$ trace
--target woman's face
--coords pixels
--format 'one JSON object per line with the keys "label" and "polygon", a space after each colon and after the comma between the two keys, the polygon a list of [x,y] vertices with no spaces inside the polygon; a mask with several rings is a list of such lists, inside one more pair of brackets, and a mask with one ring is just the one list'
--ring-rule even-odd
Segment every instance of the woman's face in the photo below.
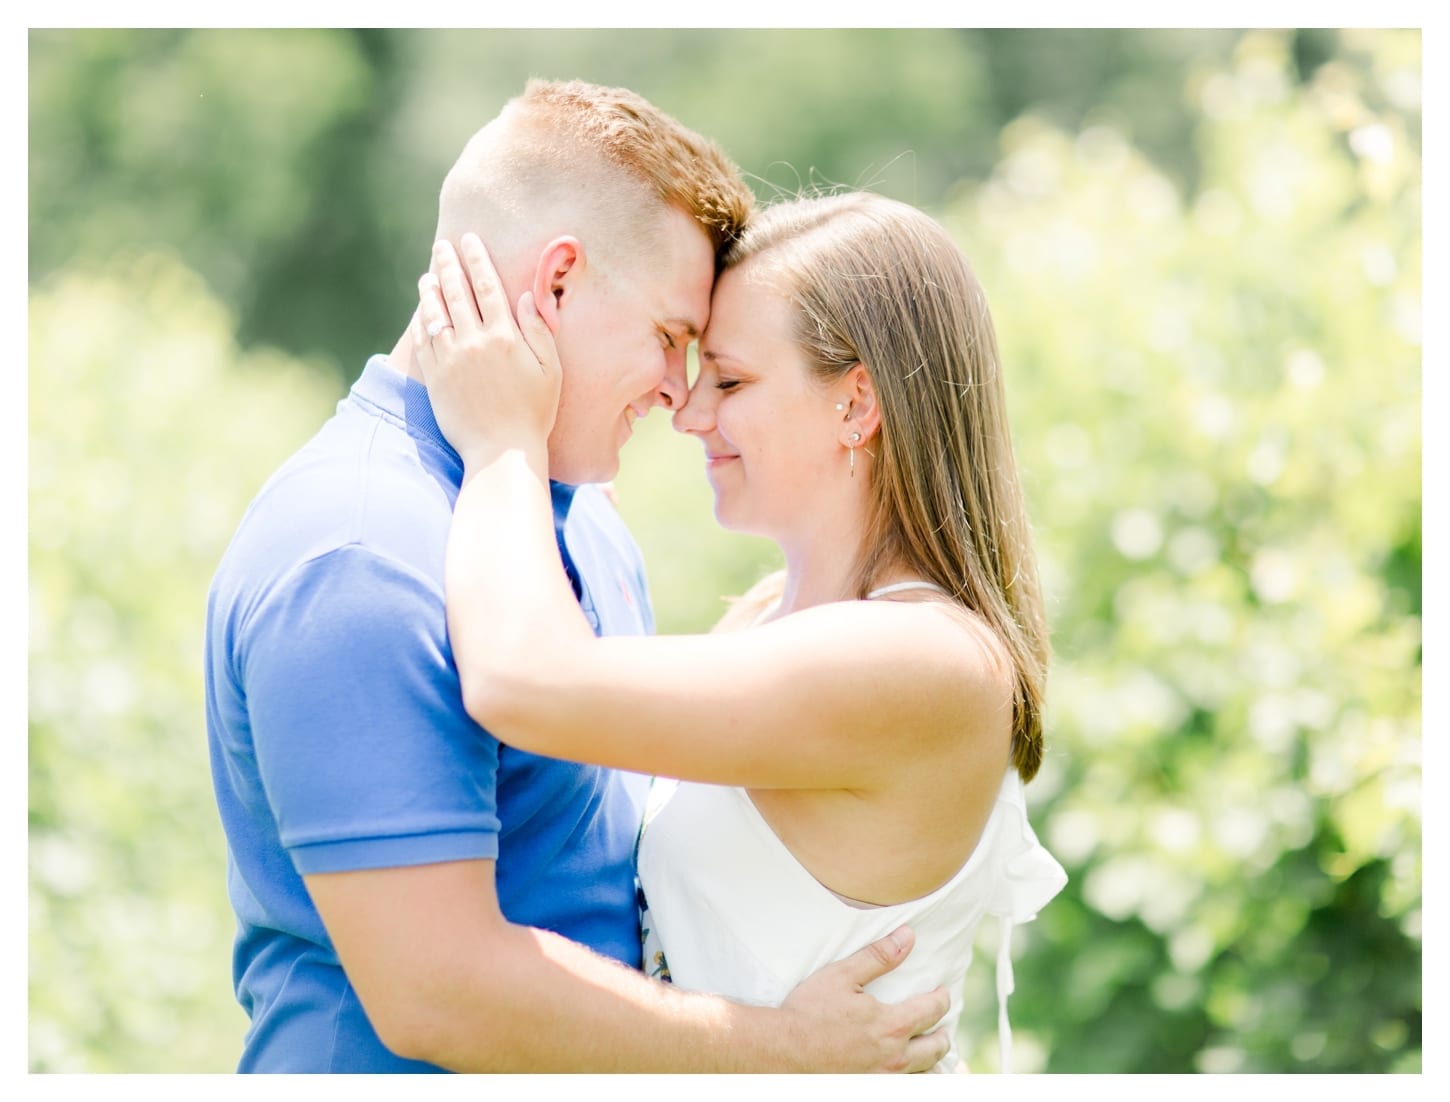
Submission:
{"label": "woman's face", "polygon": [[685,406],[674,415],[674,428],[697,436],[705,447],[707,476],[715,492],[715,516],[726,527],[779,539],[809,523],[824,479],[849,477],[840,439],[844,416],[824,389],[810,377],[805,358],[792,336],[792,310],[788,301],[769,279],[753,275],[749,263],[724,273],[714,287],[709,324],[700,342],[699,370]]}

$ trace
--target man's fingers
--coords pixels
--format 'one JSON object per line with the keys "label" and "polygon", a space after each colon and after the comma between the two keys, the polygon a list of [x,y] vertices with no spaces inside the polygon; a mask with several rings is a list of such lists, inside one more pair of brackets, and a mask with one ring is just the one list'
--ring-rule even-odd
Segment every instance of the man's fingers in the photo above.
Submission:
{"label": "man's fingers", "polygon": [[479,315],[485,325],[498,322],[508,309],[502,283],[485,245],[477,234],[470,232],[464,234],[459,243],[459,252],[472,286],[473,295]]}
{"label": "man's fingers", "polygon": [[940,986],[934,990],[909,997],[897,1005],[907,1025],[906,1033],[913,1036],[925,1033],[937,1025],[950,1009],[950,995],[946,987]]}
{"label": "man's fingers", "polygon": [[908,926],[902,926],[884,937],[866,946],[838,962],[833,967],[841,969],[854,984],[863,987],[898,966],[906,957],[914,944],[914,935]]}
{"label": "man's fingers", "polygon": [[909,1073],[929,1072],[950,1050],[951,1041],[944,1027],[921,1036],[913,1038],[907,1045],[905,1057],[906,1063],[903,1070]]}

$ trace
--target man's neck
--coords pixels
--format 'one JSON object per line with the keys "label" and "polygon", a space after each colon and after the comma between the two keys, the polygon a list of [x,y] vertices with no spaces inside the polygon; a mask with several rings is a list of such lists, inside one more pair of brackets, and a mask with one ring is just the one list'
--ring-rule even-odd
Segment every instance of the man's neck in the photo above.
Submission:
{"label": "man's neck", "polygon": [[412,356],[413,346],[412,328],[410,324],[403,332],[388,357],[389,361],[395,369],[421,383],[425,382],[421,374],[414,365]]}
{"label": "man's neck", "polygon": [[[426,381],[414,363],[412,354],[413,346],[413,332],[411,324],[400,336],[387,358],[393,369],[426,386]],[[552,449],[552,436],[549,443]]]}

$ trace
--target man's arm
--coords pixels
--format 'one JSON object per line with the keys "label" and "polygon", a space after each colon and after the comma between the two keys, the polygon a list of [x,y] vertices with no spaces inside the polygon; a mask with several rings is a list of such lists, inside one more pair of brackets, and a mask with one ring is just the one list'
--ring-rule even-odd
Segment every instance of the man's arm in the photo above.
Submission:
{"label": "man's arm", "polygon": [[365,546],[348,544],[302,564],[252,612],[238,650],[257,767],[283,845],[302,876],[341,962],[378,1036],[395,1053],[460,1070],[867,1070],[892,1064],[928,1067],[947,1039],[906,1042],[947,1012],[944,991],[901,1007],[883,1006],[859,990],[891,962],[831,966],[793,995],[788,1011],[741,1007],[720,999],[672,991],[557,935],[510,924],[503,918],[495,889],[497,744],[463,715],[444,632],[442,596],[431,578]]}
{"label": "man's arm", "polygon": [[947,1012],[950,998],[943,987],[895,1005],[879,1003],[861,987],[898,965],[911,947],[909,932],[876,943],[808,978],[779,1009],[742,1006],[714,996],[676,991],[553,933],[508,923],[497,906],[493,861],[468,861],[311,875],[304,880],[366,1013],[384,1044],[399,1055],[464,1072],[648,1072],[923,1071],[945,1055],[950,1041],[942,1029],[919,1037]]}

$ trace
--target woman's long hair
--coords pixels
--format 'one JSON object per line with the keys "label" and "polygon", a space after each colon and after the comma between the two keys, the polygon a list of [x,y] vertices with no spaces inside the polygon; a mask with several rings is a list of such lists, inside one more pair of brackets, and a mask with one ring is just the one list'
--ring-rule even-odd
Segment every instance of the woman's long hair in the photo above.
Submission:
{"label": "woman's long hair", "polygon": [[880,432],[869,445],[872,505],[856,571],[856,597],[864,598],[884,571],[904,568],[936,583],[989,625],[1007,651],[1016,673],[1011,760],[1025,781],[1037,773],[1043,753],[1042,711],[1049,646],[1031,536],[1010,437],[996,338],[984,294],[962,252],[937,222],[911,206],[868,193],[848,193],[779,203],[759,212],[724,257],[726,270],[749,261],[768,267],[793,304],[797,338],[819,381],[828,385],[860,362],[872,378],[880,409]]}

